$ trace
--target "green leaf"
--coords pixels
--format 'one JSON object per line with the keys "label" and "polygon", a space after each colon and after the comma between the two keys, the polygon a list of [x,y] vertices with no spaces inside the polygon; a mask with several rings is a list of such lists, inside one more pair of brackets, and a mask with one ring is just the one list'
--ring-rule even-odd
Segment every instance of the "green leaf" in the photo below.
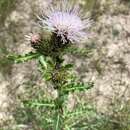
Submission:
{"label": "green leaf", "polygon": [[47,69],[47,63],[44,56],[41,55],[39,58],[39,61],[42,66],[43,67],[45,68],[43,69]]}
{"label": "green leaf", "polygon": [[66,51],[64,52],[65,54],[69,53],[73,55],[80,56],[87,56],[91,54],[92,50],[87,48],[80,48],[74,46],[70,47],[64,50]]}
{"label": "green leaf", "polygon": [[63,127],[63,122],[62,113],[61,115],[60,111],[56,111],[54,118],[54,128],[52,129],[57,130],[62,130],[64,126]]}
{"label": "green leaf", "polygon": [[28,54],[22,55],[15,55],[17,54],[9,55],[7,57],[8,59],[14,61],[16,63],[23,63],[30,60],[38,58],[40,55],[39,53],[29,52]]}
{"label": "green leaf", "polygon": [[44,77],[46,81],[50,81],[52,77],[52,76],[50,72],[46,72],[43,76]]}
{"label": "green leaf", "polygon": [[67,85],[62,88],[62,91],[66,93],[77,91],[84,91],[92,88],[93,87],[93,83],[86,83],[88,84],[80,83],[71,83]]}
{"label": "green leaf", "polygon": [[67,124],[65,127],[65,130],[72,130]]}
{"label": "green leaf", "polygon": [[80,125],[80,127],[84,127],[85,125],[85,127],[89,126],[90,128],[89,124],[94,122],[91,122],[94,120],[95,122],[94,118],[95,120],[97,115],[96,113],[96,110],[91,106],[83,104],[85,105],[83,106],[79,104],[71,113],[70,111],[66,112],[66,114],[64,116],[65,120],[65,124],[72,128],[78,128]]}
{"label": "green leaf", "polygon": [[52,59],[49,57],[40,56],[38,60],[39,60],[39,70],[42,74],[42,77],[47,81],[51,80],[52,76],[52,72],[54,65]]}
{"label": "green leaf", "polygon": [[53,102],[45,101],[40,101],[37,100],[33,101],[26,101],[22,102],[25,103],[23,104],[32,108],[38,107],[39,109],[41,107],[54,108],[55,106]]}
{"label": "green leaf", "polygon": [[65,69],[69,69],[73,68],[74,65],[72,64],[68,64],[62,67]]}
{"label": "green leaf", "polygon": [[56,130],[60,130],[59,127],[60,119],[60,115],[58,113],[57,117],[56,126]]}

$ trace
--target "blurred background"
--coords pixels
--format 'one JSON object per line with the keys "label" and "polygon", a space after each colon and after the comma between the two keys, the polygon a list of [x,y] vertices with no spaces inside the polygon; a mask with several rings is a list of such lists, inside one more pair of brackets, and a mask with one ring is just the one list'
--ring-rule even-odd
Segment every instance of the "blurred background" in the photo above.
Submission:
{"label": "blurred background", "polygon": [[[89,11],[94,22],[92,26],[91,31],[93,33],[93,37],[86,42],[83,46],[92,50],[92,55],[87,57],[81,58],[75,58],[70,56],[67,60],[75,64],[75,71],[79,74],[82,81],[93,81],[95,84],[93,88],[82,95],[81,98],[85,101],[91,102],[96,107],[98,112],[103,114],[108,118],[108,122],[102,121],[102,128],[97,130],[130,130],[130,63],[130,0],[77,0],[81,6],[85,9],[86,12]],[[25,92],[27,87],[37,86],[42,86],[46,85],[41,81],[40,75],[37,71],[36,64],[33,60],[28,63],[20,64],[14,64],[7,60],[6,56],[11,53],[25,54],[31,50],[30,45],[26,41],[24,36],[32,31],[38,32],[38,28],[35,26],[36,18],[36,14],[40,14],[39,13],[41,9],[45,10],[52,0],[0,0],[0,130],[4,130],[8,126],[13,127],[17,122],[16,118],[13,113],[16,109],[16,106],[20,104],[20,99],[26,96]],[[54,0],[57,2],[59,0]]]}

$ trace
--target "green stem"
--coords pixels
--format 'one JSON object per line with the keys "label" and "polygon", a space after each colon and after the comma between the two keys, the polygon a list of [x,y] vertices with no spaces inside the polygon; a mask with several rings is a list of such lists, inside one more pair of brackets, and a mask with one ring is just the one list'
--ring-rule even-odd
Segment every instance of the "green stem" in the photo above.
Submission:
{"label": "green stem", "polygon": [[[56,113],[56,117],[57,117],[56,121],[56,125],[55,130],[63,130],[62,126],[63,128],[63,105],[64,101],[62,96],[61,87],[60,85],[59,87],[60,83],[59,85],[60,80],[57,84],[57,82],[54,82],[54,86],[55,84],[54,88],[57,88],[58,93],[58,97],[55,99]],[[61,67],[61,59],[59,57],[60,56],[55,57],[54,61],[55,59],[55,67],[54,71],[59,71]]]}
{"label": "green stem", "polygon": [[59,113],[57,116],[56,129],[56,130],[60,130],[59,129],[60,117]]}

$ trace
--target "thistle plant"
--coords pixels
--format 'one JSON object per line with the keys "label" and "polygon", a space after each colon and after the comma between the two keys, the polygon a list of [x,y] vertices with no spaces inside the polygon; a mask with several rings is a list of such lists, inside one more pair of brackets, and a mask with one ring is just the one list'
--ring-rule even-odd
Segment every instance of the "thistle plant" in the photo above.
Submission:
{"label": "thistle plant", "polygon": [[83,130],[88,128],[87,119],[88,121],[88,115],[92,115],[92,110],[84,103],[79,103],[70,111],[67,106],[67,101],[70,93],[72,94],[76,92],[79,92],[87,90],[93,87],[93,83],[89,82],[90,83],[82,83],[79,78],[75,76],[74,72],[72,72],[73,64],[64,64],[64,55],[74,54],[73,55],[81,54],[85,55],[89,51],[86,49],[79,49],[76,44],[80,44],[83,41],[87,40],[89,33],[89,27],[91,26],[92,22],[88,15],[84,13],[80,6],[74,3],[71,3],[67,0],[62,0],[58,2],[60,3],[50,5],[46,11],[45,9],[39,17],[38,15],[38,24],[41,29],[45,31],[49,32],[49,37],[41,36],[43,35],[42,31],[39,34],[31,33],[28,35],[26,37],[35,51],[29,53],[24,55],[12,55],[8,57],[12,59],[17,63],[26,62],[33,59],[38,61],[38,70],[40,70],[41,75],[46,83],[46,84],[50,84],[53,86],[53,90],[57,92],[57,96],[53,99],[49,99],[44,97],[40,101],[37,99],[25,101],[24,104],[27,107],[37,111],[37,115],[41,110],[42,116],[39,122],[38,122],[43,130],[70,130],[75,129],[79,130],[79,129]]}

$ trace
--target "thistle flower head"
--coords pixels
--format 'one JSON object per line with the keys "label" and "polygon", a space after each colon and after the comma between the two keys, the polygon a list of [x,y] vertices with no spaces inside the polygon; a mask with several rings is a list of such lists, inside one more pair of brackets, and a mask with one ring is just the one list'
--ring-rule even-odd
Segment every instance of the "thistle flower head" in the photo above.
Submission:
{"label": "thistle flower head", "polygon": [[41,38],[39,34],[28,33],[30,34],[26,35],[25,36],[26,40],[32,43],[36,43],[40,42]]}
{"label": "thistle flower head", "polygon": [[85,15],[82,9],[77,5],[75,5],[71,3],[67,0],[59,0],[61,1],[54,6],[53,4],[46,10],[48,11],[43,11],[43,13],[42,17],[39,17],[40,21],[40,26],[48,30],[53,33],[55,33],[58,38],[60,37],[63,44],[64,43],[68,42],[68,41],[72,43],[76,43],[80,42],[84,40],[88,37],[88,28],[89,28],[91,24],[91,20],[88,17],[88,15]]}

